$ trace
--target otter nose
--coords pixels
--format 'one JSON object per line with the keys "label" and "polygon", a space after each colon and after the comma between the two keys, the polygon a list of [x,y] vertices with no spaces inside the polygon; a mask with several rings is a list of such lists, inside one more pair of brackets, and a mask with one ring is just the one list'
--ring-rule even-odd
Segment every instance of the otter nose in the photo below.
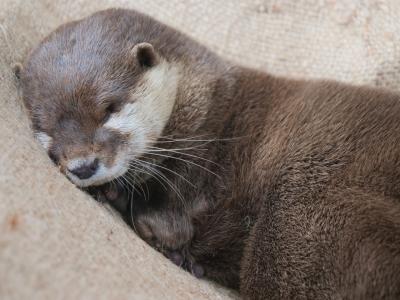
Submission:
{"label": "otter nose", "polygon": [[96,172],[99,166],[99,162],[98,159],[96,159],[89,163],[85,163],[76,168],[70,169],[69,170],[69,171],[80,179],[87,179],[93,176]]}

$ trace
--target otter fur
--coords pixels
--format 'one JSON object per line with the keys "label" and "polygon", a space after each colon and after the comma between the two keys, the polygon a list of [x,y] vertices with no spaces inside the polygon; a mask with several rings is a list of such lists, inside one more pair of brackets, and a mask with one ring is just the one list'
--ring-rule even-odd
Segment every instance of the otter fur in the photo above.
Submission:
{"label": "otter fur", "polygon": [[187,36],[145,15],[131,10],[109,9],[80,20],[63,25],[47,37],[30,53],[19,72],[24,100],[36,137],[62,171],[77,186],[100,191],[104,183],[134,186],[135,192],[112,193],[111,199],[142,238],[176,263],[199,277],[204,276],[239,291],[247,299],[400,299],[400,95],[386,90],[362,86],[353,86],[326,80],[306,81],[277,77],[261,71],[235,65],[221,58]]}

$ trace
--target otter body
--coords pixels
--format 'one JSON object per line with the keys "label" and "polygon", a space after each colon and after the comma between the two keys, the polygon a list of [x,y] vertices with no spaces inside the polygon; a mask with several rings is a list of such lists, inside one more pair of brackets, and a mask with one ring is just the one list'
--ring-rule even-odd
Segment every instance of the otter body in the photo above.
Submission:
{"label": "otter body", "polygon": [[24,100],[30,114],[36,136],[65,174],[78,186],[95,188],[120,176],[129,185],[135,184],[136,197],[122,193],[118,208],[143,239],[169,257],[172,261],[199,276],[205,276],[240,291],[246,299],[354,299],[399,298],[400,291],[400,95],[388,91],[366,87],[355,87],[328,81],[289,80],[231,64],[184,35],[146,16],[130,10],[113,9],[97,13],[85,19],[62,26],[47,38],[29,56],[21,73]]}

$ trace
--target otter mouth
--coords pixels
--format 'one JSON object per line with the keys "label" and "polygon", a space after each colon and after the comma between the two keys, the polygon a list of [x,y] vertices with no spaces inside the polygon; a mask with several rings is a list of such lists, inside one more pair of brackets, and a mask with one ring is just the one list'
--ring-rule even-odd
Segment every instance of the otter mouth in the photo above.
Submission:
{"label": "otter mouth", "polygon": [[65,174],[69,180],[77,186],[83,188],[93,186],[98,186],[104,184],[124,175],[128,170],[125,164],[119,163],[109,168],[104,165],[103,163],[99,163],[92,175],[82,172],[80,173],[66,169]]}

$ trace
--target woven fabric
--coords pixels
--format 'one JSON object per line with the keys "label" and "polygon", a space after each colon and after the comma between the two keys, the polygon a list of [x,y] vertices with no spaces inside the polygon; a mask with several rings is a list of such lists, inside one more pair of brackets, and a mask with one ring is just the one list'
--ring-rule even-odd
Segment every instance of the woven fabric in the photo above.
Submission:
{"label": "woven fabric", "polygon": [[283,0],[180,1],[176,0],[80,0],[72,1],[50,0],[1,0],[0,6],[0,299],[7,299],[184,299],[230,299],[236,295],[204,280],[198,280],[174,266],[138,238],[112,210],[95,202],[72,185],[51,163],[46,154],[33,139],[11,70],[13,63],[22,60],[31,48],[58,25],[67,21],[85,16],[97,10],[113,6],[133,8],[146,13],[186,33],[223,56],[241,64],[265,70],[274,74],[302,78],[329,78],[357,84],[367,84],[400,89],[400,21],[400,0],[303,0],[299,1]]}

